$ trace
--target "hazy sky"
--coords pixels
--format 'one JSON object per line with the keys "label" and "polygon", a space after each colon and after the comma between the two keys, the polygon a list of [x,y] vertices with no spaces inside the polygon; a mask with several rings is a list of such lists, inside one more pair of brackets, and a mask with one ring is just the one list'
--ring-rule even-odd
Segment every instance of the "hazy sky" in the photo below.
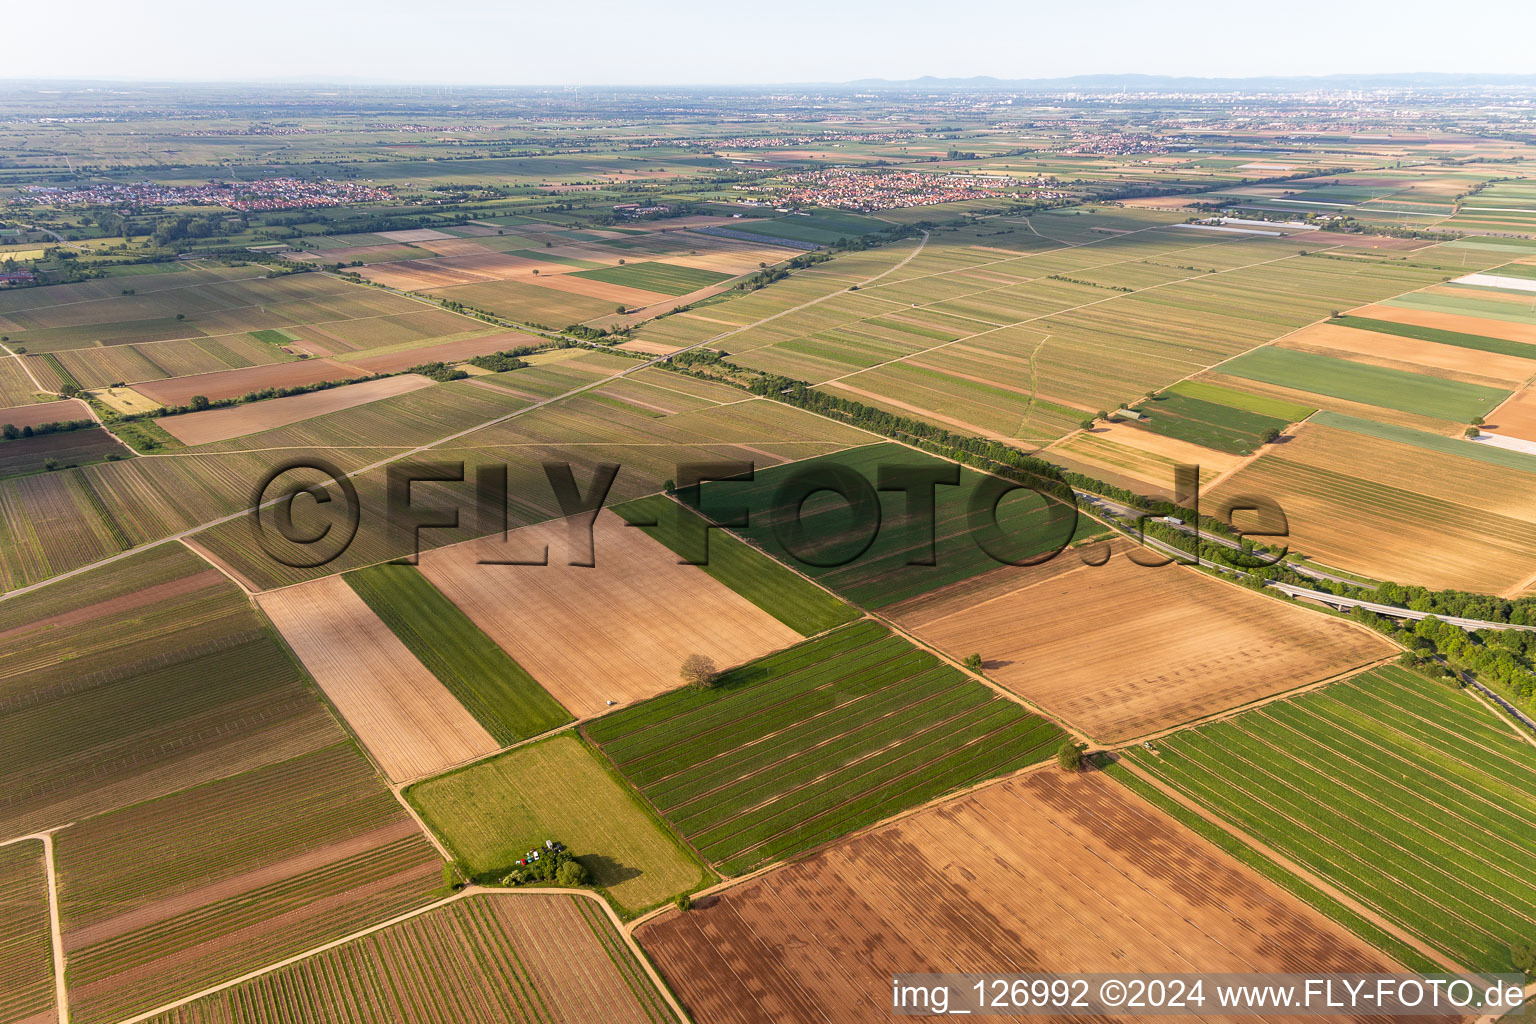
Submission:
{"label": "hazy sky", "polygon": [[1504,0],[1461,6],[1423,0],[1292,0],[1277,4],[1197,0],[1055,0],[786,0],[751,4],[718,0],[543,0],[539,2],[348,0],[263,4],[202,0],[78,0],[50,3],[6,3],[2,22],[11,43],[0,60],[0,77],[244,80],[314,79],[493,84],[611,84],[820,82],[863,78],[960,77],[982,74],[1011,78],[1131,72],[1212,76],[1430,71],[1536,73],[1536,1]]}

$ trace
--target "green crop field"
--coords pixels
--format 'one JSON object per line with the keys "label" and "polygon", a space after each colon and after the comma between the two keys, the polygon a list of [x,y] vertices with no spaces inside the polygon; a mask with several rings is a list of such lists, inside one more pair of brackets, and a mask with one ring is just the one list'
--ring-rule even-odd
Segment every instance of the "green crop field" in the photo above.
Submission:
{"label": "green crop field", "polygon": [[[929,536],[922,518],[907,517],[906,498],[900,491],[879,492],[880,510],[859,509],[826,491],[803,502],[804,543],[790,539],[798,555],[787,549],[780,535],[794,518],[793,493],[780,493],[787,480],[803,472],[852,472],[866,481],[872,493],[883,471],[928,472],[954,465],[897,444],[881,443],[757,472],[754,481],[708,482],[701,487],[701,511],[719,519],[738,507],[747,510],[748,527],[735,530],[778,559],[802,571],[856,604],[875,609],[974,576],[1003,564],[981,546],[991,542],[989,509],[982,509],[973,525],[970,505],[987,478],[971,469],[959,469],[958,486],[935,485],[934,565],[911,565],[910,560],[925,557]],[[1000,534],[992,551],[1014,560],[1036,556],[1066,542],[1070,512],[1035,493],[1021,490],[1001,499],[995,509]],[[873,533],[875,538],[866,551],[843,564],[819,565],[814,562],[844,561]],[[1098,530],[1097,524],[1082,519],[1074,538],[1080,540]]]}
{"label": "green crop field", "polygon": [[1459,422],[1485,415],[1508,396],[1508,391],[1290,349],[1264,346],[1221,364],[1222,373],[1350,401]]}
{"label": "green crop field", "polygon": [[548,731],[571,720],[571,715],[411,564],[381,564],[347,574],[343,578],[417,658],[442,682],[498,743],[505,745]]}
{"label": "green crop field", "polygon": [[1165,394],[1157,396],[1136,408],[1147,416],[1144,420],[1131,422],[1133,426],[1218,450],[1238,454],[1249,454],[1261,445],[1266,430],[1282,431],[1289,424],[1287,420],[1240,409],[1183,394]]}
{"label": "green crop field", "polygon": [[1305,695],[1157,741],[1157,754],[1134,748],[1127,753],[1133,763],[1327,881],[1460,964],[1482,971],[1510,970],[1510,944],[1528,940],[1536,911],[1536,836],[1520,824],[1536,813],[1536,749],[1515,735],[1497,713],[1448,686],[1390,666]]}
{"label": "green crop field", "polygon": [[[807,581],[724,530],[711,530],[708,542],[708,563],[702,566],[705,572],[803,635],[810,636],[858,618],[860,613],[839,599]],[[644,527],[645,532],[681,555],[693,557],[683,549],[681,517],[699,518],[694,512],[660,494],[618,505],[612,510],[631,523],[656,521],[656,527]]]}
{"label": "green crop field", "polygon": [[1167,388],[1165,393],[1185,396],[1293,423],[1303,420],[1316,411],[1313,407],[1250,393],[1204,381],[1186,380]]}
{"label": "green crop field", "polygon": [[1329,320],[1330,324],[1477,350],[1527,358],[1536,359],[1536,345],[1521,342],[1362,317],[1347,315]]}
{"label": "green crop field", "polygon": [[580,739],[568,732],[410,787],[407,798],[471,874],[499,881],[527,851],[553,838],[562,841],[623,910],[634,914],[699,886],[706,876],[702,865],[643,807],[629,788],[612,774]]}
{"label": "green crop field", "polygon": [[950,791],[1024,767],[1049,755],[1061,735],[1058,729],[873,622],[861,622],[726,673],[711,689],[675,691],[593,721],[584,728],[619,768],[702,855],[731,875],[788,857]]}
{"label": "green crop field", "polygon": [[730,279],[730,274],[658,262],[642,262],[590,270],[584,270],[571,275],[668,295],[680,295]]}

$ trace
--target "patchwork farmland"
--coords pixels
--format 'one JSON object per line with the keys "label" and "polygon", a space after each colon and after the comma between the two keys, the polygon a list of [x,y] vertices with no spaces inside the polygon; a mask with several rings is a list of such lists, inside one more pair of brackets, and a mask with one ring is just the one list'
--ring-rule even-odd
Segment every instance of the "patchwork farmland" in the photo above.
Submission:
{"label": "patchwork farmland", "polygon": [[151,1018],[154,1024],[228,1024],[253,1018],[375,1024],[405,1020],[494,1020],[526,1024],[602,1020],[622,1024],[671,1024],[675,1016],[617,930],[591,901],[575,895],[476,895]]}
{"label": "patchwork farmland", "polygon": [[1129,760],[1141,771],[1188,796],[1441,952],[1448,962],[1476,970],[1509,970],[1510,948],[1536,919],[1528,846],[1532,837],[1517,823],[1530,805],[1536,753],[1485,705],[1409,671],[1391,667],[1157,742],[1156,754],[1132,748]]}
{"label": "patchwork farmland", "polygon": [[[973,526],[972,503],[1001,481],[900,445],[883,443],[756,472],[753,481],[731,480],[703,484],[698,494],[702,513],[733,516],[744,509],[747,526],[732,529],[759,547],[847,599],[865,607],[879,608],[995,568],[1001,559],[1017,561],[1038,557],[1101,531],[1097,524],[1076,518],[1073,510],[1029,491],[1017,490],[993,502],[997,529],[983,534]],[[883,473],[887,479],[940,480],[932,489],[935,505],[932,538],[923,518],[906,515],[905,498],[894,491],[876,492]],[[846,498],[817,492],[832,484],[846,489]],[[914,559],[929,558],[930,541],[932,564],[912,564]]]}
{"label": "patchwork farmland", "polygon": [[709,690],[682,690],[601,718],[584,728],[614,763],[701,855],[731,875],[798,853],[953,790],[1022,768],[1048,755],[1061,735],[1058,730],[879,626],[861,622],[727,673]]}
{"label": "patchwork farmland", "polygon": [[[119,85],[10,90],[0,135],[0,519],[0,1024],[558,1022],[799,1024],[886,1016],[890,975],[914,971],[1534,971],[1533,749],[1519,715],[1536,716],[1536,251],[1528,98],[1514,87],[1253,90],[1052,94],[933,84],[796,98],[761,89],[392,89]],[[1217,567],[1154,566],[1168,549],[1230,540],[1209,518],[1260,494],[1284,508],[1292,559],[1242,581]],[[324,466],[356,486],[358,530],[334,558],[297,538],[350,534],[350,511]],[[254,490],[272,473],[315,487],[250,514]],[[517,860],[556,838],[573,857],[554,880]],[[1177,466],[1199,465],[1200,505],[1167,500]],[[436,475],[404,488],[411,512],[452,526],[402,524],[400,469]],[[1053,501],[983,470],[1037,482],[1059,468]],[[569,519],[569,483],[603,507]],[[1122,527],[1148,512],[1144,547]]]}
{"label": "patchwork farmland", "polygon": [[264,595],[259,605],[386,774],[397,783],[430,774],[493,752],[499,745],[454,695],[414,656],[342,578],[334,576]]}
{"label": "patchwork farmland", "polygon": [[[688,913],[671,912],[641,926],[637,935],[694,1019],[712,1024],[757,1024],[807,1019],[827,1011],[852,1021],[887,1012],[891,972],[984,972],[1006,962],[1016,972],[1180,971],[1193,962],[1209,970],[1279,972],[1296,970],[1393,971],[1392,961],[1095,773],[1074,780],[1040,771],[923,811],[696,904]],[[1039,936],[1052,930],[1067,933],[1069,941],[1042,943]]]}
{"label": "patchwork farmland", "polygon": [[[581,523],[561,520],[498,537],[423,553],[420,571],[573,715],[590,718],[616,703],[629,703],[676,687],[679,665],[692,652],[723,666],[734,665],[796,642],[801,636],[694,566],[680,565],[673,553],[610,513],[601,512],[592,525],[594,567],[581,566],[585,554],[569,540],[585,531]],[[605,628],[594,630],[590,617],[601,610]]]}
{"label": "patchwork farmland", "polygon": [[407,797],[471,875],[494,883],[511,871],[528,850],[557,837],[590,869],[593,883],[603,888],[625,914],[639,913],[699,886],[705,871],[695,857],[643,808],[636,796],[575,736],[567,732],[411,787]]}

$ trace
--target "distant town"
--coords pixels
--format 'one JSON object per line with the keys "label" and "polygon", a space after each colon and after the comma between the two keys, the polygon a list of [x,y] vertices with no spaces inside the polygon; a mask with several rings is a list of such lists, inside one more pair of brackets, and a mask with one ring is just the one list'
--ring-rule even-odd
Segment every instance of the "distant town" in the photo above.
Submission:
{"label": "distant town", "polygon": [[216,205],[243,212],[347,206],[354,203],[389,200],[392,194],[382,189],[355,183],[282,177],[248,182],[214,182],[204,185],[183,186],[144,182],[129,184],[99,184],[70,188],[25,185],[20,191],[23,200],[42,205],[88,205],[135,208],[198,205]]}

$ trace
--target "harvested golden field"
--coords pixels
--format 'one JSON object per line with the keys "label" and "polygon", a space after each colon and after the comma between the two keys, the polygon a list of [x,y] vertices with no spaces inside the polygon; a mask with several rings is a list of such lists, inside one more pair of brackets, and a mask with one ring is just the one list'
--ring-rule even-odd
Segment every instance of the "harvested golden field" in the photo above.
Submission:
{"label": "harvested golden field", "polygon": [[409,374],[363,382],[305,394],[161,418],[157,422],[168,432],[188,446],[235,438],[432,386],[433,380],[414,374]]}
{"label": "harvested golden field", "polygon": [[1324,323],[1298,331],[1279,342],[1281,347],[1323,354],[1364,363],[1487,386],[1509,388],[1524,382],[1536,372],[1536,363],[1530,359]]}
{"label": "harvested golden field", "polygon": [[1303,435],[1274,448],[1226,480],[1208,497],[1211,503],[1227,495],[1263,494],[1277,501],[1288,514],[1291,548],[1328,564],[1375,578],[1434,587],[1502,593],[1536,575],[1536,475],[1482,461],[1469,454],[1465,457],[1313,423]]}
{"label": "harvested golden field", "polygon": [[1074,777],[1045,770],[987,788],[889,825],[694,904],[688,913],[672,911],[639,927],[637,937],[697,1024],[848,1024],[883,1019],[891,1014],[891,974],[898,972],[1179,972],[1193,969],[1218,972],[1389,972],[1402,969],[1340,927],[1197,837],[1098,772]]}
{"label": "harvested golden field", "polygon": [[[722,669],[801,641],[801,636],[695,566],[678,564],[676,554],[606,510],[598,515],[593,530],[595,567],[569,566],[566,520],[558,520],[512,532],[504,543],[498,536],[422,553],[420,570],[574,715],[585,717],[681,686],[679,666],[692,653],[707,655]],[[538,559],[547,549],[549,565],[476,564],[478,559]]]}
{"label": "harvested golden field", "polygon": [[158,380],[137,384],[135,389],[153,401],[166,405],[188,404],[194,395],[202,395],[211,399],[232,398],[270,387],[289,387],[331,380],[343,380],[363,376],[358,370],[327,359],[310,359],[293,362],[254,366],[183,377]]}
{"label": "harvested golden field", "polygon": [[332,576],[259,596],[258,601],[302,663],[390,778],[405,782],[494,752],[499,745],[339,576]]}
{"label": "harvested golden field", "polygon": [[1127,555],[1131,544],[1115,541],[1107,564],[1092,567],[1071,551],[1036,567],[1006,567],[895,606],[888,611],[905,629],[956,658],[980,652],[986,677],[1017,693],[1100,742],[1122,742],[1202,718],[1373,663],[1396,650],[1368,630],[1227,584],[1176,565],[1153,568],[1133,563]]}

